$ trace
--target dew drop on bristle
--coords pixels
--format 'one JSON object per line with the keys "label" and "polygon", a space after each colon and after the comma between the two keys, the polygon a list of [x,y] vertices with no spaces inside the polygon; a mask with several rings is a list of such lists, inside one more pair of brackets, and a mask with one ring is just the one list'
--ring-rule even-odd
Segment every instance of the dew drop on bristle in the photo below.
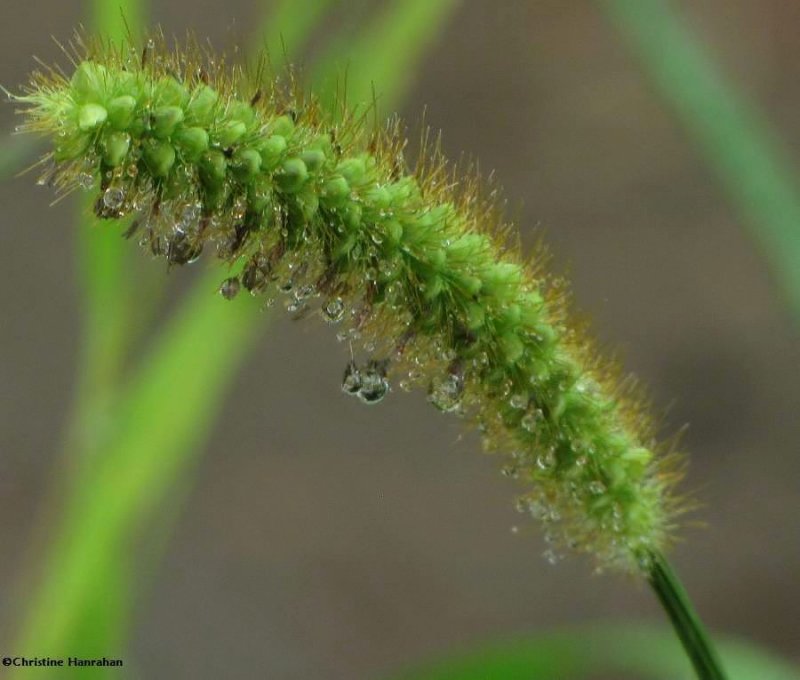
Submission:
{"label": "dew drop on bristle", "polygon": [[556,460],[554,452],[550,449],[548,449],[540,454],[537,459],[537,464],[539,468],[546,471],[551,469],[555,466]]}
{"label": "dew drop on bristle", "polygon": [[240,280],[236,277],[232,277],[224,280],[219,289],[219,293],[227,300],[231,300],[236,297],[240,289]]}
{"label": "dew drop on bristle", "polygon": [[509,404],[512,408],[517,409],[525,409],[528,405],[529,399],[527,394],[523,392],[524,393],[518,393],[512,394],[509,400]]}
{"label": "dew drop on bristle", "polygon": [[245,268],[242,274],[241,280],[242,284],[251,294],[255,295],[267,286],[267,274],[264,267],[260,266],[258,262],[250,262]]}
{"label": "dew drop on bristle", "polygon": [[118,187],[110,187],[105,190],[102,198],[103,206],[110,211],[117,211],[123,204],[125,196],[124,191]]}
{"label": "dew drop on bristle", "polygon": [[85,191],[91,190],[93,188],[95,180],[93,174],[87,172],[83,172],[77,175],[77,183],[79,187]]}
{"label": "dew drop on bristle", "polygon": [[361,375],[361,385],[357,393],[360,400],[365,403],[370,404],[378,403],[383,400],[389,390],[389,383],[386,377],[385,364],[382,362],[370,361],[363,373]]}
{"label": "dew drop on bristle", "polygon": [[166,255],[169,263],[181,265],[194,263],[200,257],[203,247],[202,243],[194,244],[183,234],[178,232],[167,242],[167,251]]}
{"label": "dew drop on bristle", "polygon": [[588,485],[588,489],[591,494],[598,496],[603,494],[606,490],[606,486],[602,481],[598,480],[593,480]]}
{"label": "dew drop on bristle", "polygon": [[341,321],[345,314],[345,305],[342,299],[337,297],[327,301],[322,310],[325,320],[331,323],[337,323]]}
{"label": "dew drop on bristle", "polygon": [[352,395],[356,395],[362,387],[362,378],[361,373],[354,361],[349,361],[345,370],[342,382],[341,388],[344,393]]}
{"label": "dew drop on bristle", "polygon": [[463,377],[456,373],[450,372],[443,378],[434,378],[429,389],[428,400],[440,410],[444,412],[452,412],[458,409],[461,403],[464,389],[464,384]]}
{"label": "dew drop on bristle", "polygon": [[538,424],[543,418],[543,412],[537,408],[526,413],[521,419],[520,423],[525,430],[529,432],[533,432],[537,429]]}

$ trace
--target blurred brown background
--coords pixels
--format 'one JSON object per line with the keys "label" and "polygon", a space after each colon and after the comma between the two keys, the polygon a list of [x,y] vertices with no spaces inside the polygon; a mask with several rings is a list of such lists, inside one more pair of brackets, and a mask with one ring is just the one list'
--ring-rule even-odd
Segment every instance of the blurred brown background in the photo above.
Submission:
{"label": "blurred brown background", "polygon": [[[444,146],[451,157],[467,151],[496,172],[529,244],[533,225],[544,226],[559,267],[570,269],[579,306],[594,319],[597,332],[651,386],[656,403],[668,410],[668,431],[691,422],[684,444],[693,456],[687,485],[707,506],[695,515],[710,527],[685,530],[673,557],[709,626],[757,641],[800,662],[800,450],[798,333],[763,261],[706,165],[594,3],[574,0],[466,1],[428,55],[404,111],[413,124],[424,105],[430,125],[444,130]],[[392,393],[380,407],[366,408],[338,392],[347,351],[319,321],[295,324],[281,317],[272,323],[236,385],[193,479],[187,481],[176,533],[154,571],[143,546],[140,589],[133,650],[144,677],[377,678],[420,658],[484,641],[600,619],[663,619],[649,591],[615,576],[593,576],[588,565],[575,557],[553,568],[540,556],[544,546],[536,525],[519,517],[512,508],[514,484],[498,475],[498,461],[481,454],[476,437],[460,437],[460,424],[433,411],[419,394]],[[7,648],[24,601],[18,593],[37,516],[52,479],[73,385],[79,324],[71,208],[47,206],[52,196],[29,176],[0,184],[0,347],[0,630],[0,647]],[[760,104],[800,165],[800,4],[792,0],[699,0],[680,3],[698,33],[741,87]],[[67,37],[82,17],[79,2],[4,0],[0,15],[0,83],[13,88],[25,81],[34,53],[48,62],[58,55],[48,36]],[[191,27],[222,47],[247,37],[259,3],[164,0],[152,9],[169,34]],[[14,125],[11,105],[0,107],[2,130]],[[174,291],[189,272],[175,272]]]}

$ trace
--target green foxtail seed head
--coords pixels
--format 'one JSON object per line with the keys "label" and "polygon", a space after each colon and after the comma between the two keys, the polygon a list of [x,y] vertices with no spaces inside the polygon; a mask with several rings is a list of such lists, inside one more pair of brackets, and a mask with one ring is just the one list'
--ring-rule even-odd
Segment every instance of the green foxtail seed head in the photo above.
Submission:
{"label": "green foxtail seed head", "polygon": [[79,40],[71,76],[57,70],[35,73],[23,94],[15,97],[27,119],[22,129],[50,136],[54,148],[45,159],[45,180],[65,192],[77,187],[97,193],[95,212],[112,220],[134,212],[137,217],[126,235],[136,234],[141,245],[175,265],[193,262],[205,251],[236,267],[219,290],[229,300],[242,288],[271,300],[278,292],[286,294],[288,311],[299,317],[312,310],[340,328],[339,338],[364,347],[372,358],[366,364],[348,363],[341,389],[367,403],[381,402],[395,379],[402,389],[423,388],[433,406],[477,424],[487,449],[507,455],[503,472],[524,485],[516,507],[544,522],[552,560],[566,547],[596,555],[598,565],[637,571],[652,551],[663,549],[677,512],[672,489],[679,475],[672,455],[658,444],[642,403],[612,366],[600,360],[589,339],[568,314],[564,282],[545,272],[543,248],[525,262],[500,217],[493,191],[489,197],[474,174],[449,167],[428,137],[414,169],[403,160],[405,142],[397,123],[371,130],[352,114],[327,115],[289,83],[266,77],[263,62],[252,76],[191,45],[172,54],[161,44],[140,50]]}

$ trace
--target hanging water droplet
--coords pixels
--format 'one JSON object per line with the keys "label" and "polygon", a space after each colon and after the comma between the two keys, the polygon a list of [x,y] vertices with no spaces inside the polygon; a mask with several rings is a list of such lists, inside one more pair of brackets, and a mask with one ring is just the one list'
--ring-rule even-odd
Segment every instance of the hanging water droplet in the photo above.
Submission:
{"label": "hanging water droplet", "polygon": [[432,381],[429,391],[428,400],[432,403],[440,410],[444,412],[452,412],[459,408],[463,394],[464,388],[464,382],[463,378],[460,374],[450,372],[444,379],[436,378]]}
{"label": "hanging water droplet", "polygon": [[125,195],[123,190],[118,187],[108,187],[103,194],[103,203],[106,208],[111,211],[117,211],[123,203]]}
{"label": "hanging water droplet", "polygon": [[338,323],[343,319],[345,312],[345,305],[343,301],[340,297],[329,299],[323,308],[325,320],[331,323]]}
{"label": "hanging water droplet", "polygon": [[227,300],[232,300],[238,293],[240,289],[240,282],[238,277],[232,277],[223,281],[219,289],[219,293]]}
{"label": "hanging water droplet", "polygon": [[501,473],[503,476],[515,479],[518,477],[518,466],[511,464],[501,467]]}
{"label": "hanging water droplet", "polygon": [[167,242],[167,260],[172,264],[190,264],[199,259],[203,249],[203,243],[194,243],[182,233],[178,232]]}
{"label": "hanging water droplet", "polygon": [[196,202],[185,207],[182,211],[178,221],[175,226],[176,231],[186,232],[195,226],[201,215],[202,206]]}
{"label": "hanging water droplet", "polygon": [[361,386],[358,391],[358,396],[362,402],[369,404],[377,403],[383,400],[389,390],[389,383],[386,377],[386,367],[385,362],[373,361],[369,362],[365,370],[361,375]]}
{"label": "hanging water droplet", "polygon": [[255,295],[266,287],[267,281],[267,273],[264,267],[257,261],[250,261],[242,273],[241,281],[243,286],[253,295]]}
{"label": "hanging water droplet", "polygon": [[351,360],[347,365],[343,378],[341,388],[344,393],[352,395],[356,395],[362,387],[362,380],[361,373],[354,361]]}
{"label": "hanging water droplet", "polygon": [[549,564],[554,565],[558,564],[564,557],[553,548],[547,548],[543,553],[544,558],[546,559]]}
{"label": "hanging water droplet", "polygon": [[526,513],[530,512],[531,508],[531,500],[523,496],[516,499],[514,506],[516,511],[520,513]]}

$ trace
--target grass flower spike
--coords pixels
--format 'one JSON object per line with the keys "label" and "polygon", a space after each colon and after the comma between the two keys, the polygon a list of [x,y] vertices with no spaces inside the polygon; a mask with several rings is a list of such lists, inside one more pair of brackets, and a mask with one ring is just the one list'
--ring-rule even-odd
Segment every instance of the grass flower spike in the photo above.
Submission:
{"label": "grass flower spike", "polygon": [[354,114],[327,115],[288,80],[270,79],[263,64],[250,75],[193,46],[170,53],[159,39],[142,50],[79,40],[70,75],[54,69],[36,73],[23,94],[14,97],[27,117],[22,129],[50,136],[54,148],[45,160],[44,181],[65,192],[77,187],[97,193],[95,212],[108,220],[137,215],[126,235],[174,265],[190,263],[204,254],[214,254],[231,267],[219,290],[228,299],[243,289],[271,300],[282,294],[296,317],[315,311],[340,328],[339,338],[362,347],[371,359],[348,364],[342,388],[367,403],[381,402],[392,384],[425,391],[432,405],[477,424],[487,448],[507,455],[503,471],[524,486],[516,506],[544,522],[553,560],[565,547],[595,555],[599,566],[646,572],[667,541],[677,512],[672,490],[679,475],[666,448],[656,442],[650,420],[626,381],[598,357],[589,339],[568,314],[564,282],[546,272],[543,248],[525,261],[499,213],[496,200],[472,173],[447,166],[434,143],[427,142],[414,169],[403,160],[404,138],[397,123],[378,129]]}

